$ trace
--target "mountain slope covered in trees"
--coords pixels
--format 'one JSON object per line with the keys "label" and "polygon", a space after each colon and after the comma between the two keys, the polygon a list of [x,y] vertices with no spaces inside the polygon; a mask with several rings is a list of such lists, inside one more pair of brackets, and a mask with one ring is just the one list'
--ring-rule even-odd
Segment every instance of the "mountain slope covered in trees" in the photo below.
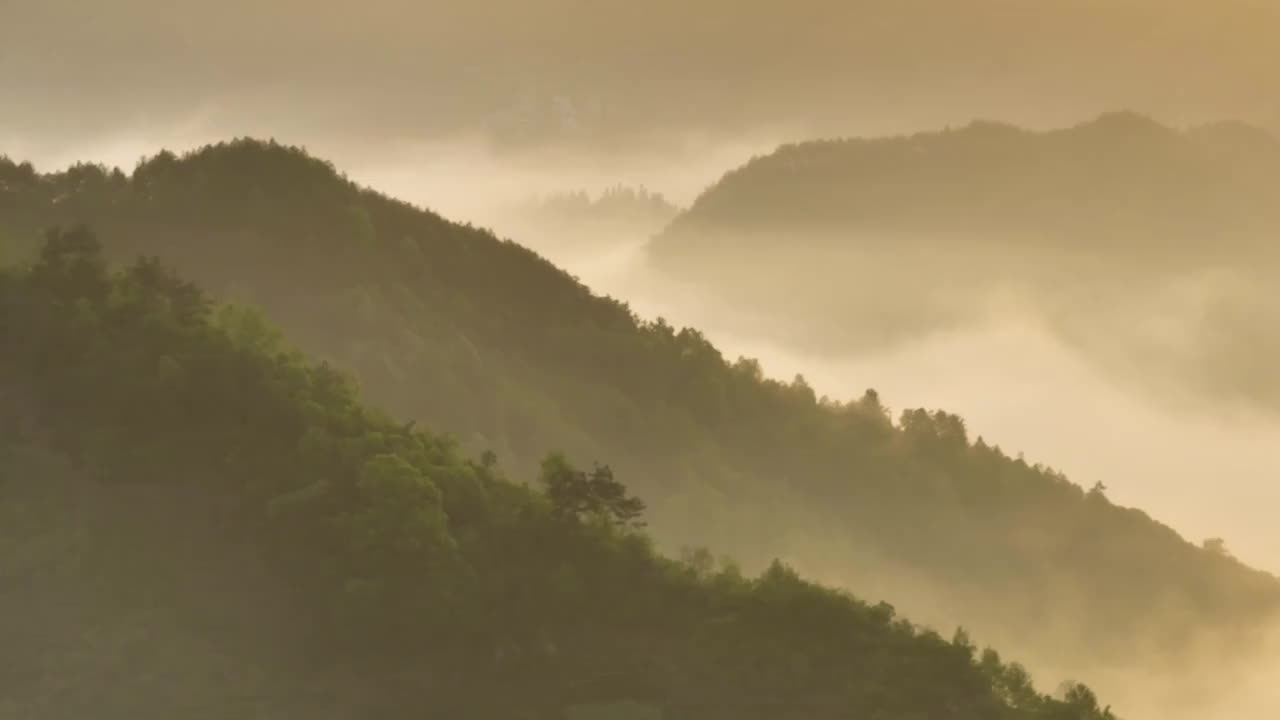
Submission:
{"label": "mountain slope covered in trees", "polygon": [[[1088,492],[1051,470],[1016,459],[966,432],[962,419],[942,412],[907,411],[894,421],[874,391],[848,404],[821,399],[800,379],[788,384],[765,379],[753,360],[726,360],[698,331],[638,319],[622,303],[599,297],[525,248],[358,187],[300,150],[242,140],[179,157],[161,153],[127,175],[87,165],[47,176],[13,163],[0,165],[0,234],[17,248],[51,225],[93,222],[111,259],[157,254],[222,299],[246,300],[263,307],[300,347],[354,373],[366,394],[396,417],[455,434],[462,449],[492,452],[512,474],[529,475],[549,448],[586,461],[608,462],[648,502],[650,527],[663,547],[707,546],[731,553],[752,569],[782,556],[807,574],[846,583],[931,621],[965,624],[982,639],[1000,642],[1036,658],[1050,658],[1087,680],[1090,673],[1156,663],[1169,651],[1196,647],[1212,658],[1223,648],[1244,657],[1257,631],[1280,610],[1280,583],[1222,554],[1194,546],[1140,511],[1112,505],[1100,489]],[[246,320],[249,337],[266,332]]]}
{"label": "mountain slope covered in trees", "polygon": [[883,244],[896,248],[945,242],[947,238],[967,238],[970,243],[1000,243],[1015,249],[1045,245],[1075,249],[1184,251],[1197,256],[1265,243],[1280,225],[1280,140],[1264,131],[1229,122],[1181,132],[1134,113],[1113,113],[1074,127],[1041,133],[993,122],[977,122],[960,129],[890,138],[817,141],[786,145],[725,175],[672,224],[655,244],[656,253],[694,252],[721,241],[736,249],[754,242],[777,242],[787,238],[847,245]]}
{"label": "mountain slope covered in trees", "polygon": [[200,290],[151,259],[109,273],[91,232],[53,233],[29,269],[0,269],[0,431],[0,576],[13,583],[0,597],[5,658],[0,667],[0,707],[6,716],[42,720],[58,718],[358,717],[611,718],[630,711],[661,718],[911,718],[1105,720],[1112,717],[1085,686],[1071,685],[1059,701],[1035,692],[1025,671],[973,646],[961,632],[950,642],[894,617],[894,611],[807,583],[778,563],[756,579],[697,557],[681,564],[661,558],[631,525],[644,507],[604,467],[583,474],[555,454],[542,462],[542,492],[504,479],[488,456],[471,461],[447,438],[415,429],[364,406],[345,375],[287,349],[252,310],[211,304]]}

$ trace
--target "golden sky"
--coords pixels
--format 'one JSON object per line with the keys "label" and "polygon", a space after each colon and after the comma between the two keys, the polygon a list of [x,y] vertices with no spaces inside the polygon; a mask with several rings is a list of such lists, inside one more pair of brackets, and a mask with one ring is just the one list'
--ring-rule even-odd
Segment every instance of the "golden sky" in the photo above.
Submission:
{"label": "golden sky", "polygon": [[504,140],[540,143],[555,137],[596,144],[638,140],[667,131],[737,132],[779,126],[814,134],[847,134],[902,125],[922,128],[987,116],[1033,125],[1061,125],[1110,109],[1135,109],[1174,123],[1233,118],[1280,126],[1280,2],[1251,0],[802,0],[785,3],[760,0],[367,0],[341,3],[312,0],[113,0],[109,2],[0,0],[0,137],[53,141],[124,127],[194,125],[216,132],[358,138],[371,132],[416,138],[476,127]]}

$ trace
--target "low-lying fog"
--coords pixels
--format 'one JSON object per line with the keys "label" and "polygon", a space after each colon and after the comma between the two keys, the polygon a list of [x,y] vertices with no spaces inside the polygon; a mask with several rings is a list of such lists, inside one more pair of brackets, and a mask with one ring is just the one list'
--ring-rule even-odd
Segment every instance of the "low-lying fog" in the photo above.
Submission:
{"label": "low-lying fog", "polygon": [[[847,352],[784,340],[771,321],[736,310],[697,286],[674,283],[647,262],[645,230],[637,229],[628,236],[580,238],[551,237],[493,215],[491,223],[500,233],[534,246],[597,291],[624,299],[640,314],[700,328],[730,357],[744,355],[759,358],[768,374],[786,379],[801,373],[818,392],[842,399],[858,397],[866,387],[875,387],[891,408],[934,407],[961,413],[973,433],[1029,460],[1052,465],[1086,488],[1101,481],[1113,503],[1142,508],[1193,542],[1224,537],[1230,551],[1252,566],[1280,573],[1280,534],[1273,521],[1280,502],[1280,415],[1239,405],[1224,408],[1195,394],[1161,393],[1165,383],[1152,379],[1174,369],[1150,368],[1151,379],[1115,371],[1079,345],[1069,345],[1038,316],[1009,300],[985,307],[981,320]],[[1188,671],[1168,674],[1168,669],[1085,677],[1128,720],[1190,720],[1262,717],[1280,705],[1280,690],[1273,681],[1280,668],[1280,649],[1227,669],[1196,655],[1178,659]],[[1066,678],[1080,664],[1022,648],[1015,637],[986,638],[1029,663],[1043,684]],[[902,595],[901,588],[884,588],[901,608],[917,619],[948,628],[948,611]],[[830,583],[858,585],[837,570],[821,576]],[[820,322],[839,327],[842,317],[825,317]]]}
{"label": "low-lying fog", "polygon": [[[763,320],[738,312],[693,285],[673,283],[649,267],[644,251],[646,228],[607,237],[551,237],[547,231],[507,212],[514,201],[548,191],[580,188],[594,193],[618,181],[665,191],[669,199],[682,206],[724,169],[760,150],[759,143],[718,148],[673,172],[642,158],[602,176],[600,167],[525,167],[501,173],[498,158],[369,168],[363,179],[398,196],[435,207],[450,217],[469,219],[538,250],[598,292],[625,299],[640,315],[700,328],[730,357],[744,355],[759,358],[769,374],[786,379],[801,373],[819,393],[840,399],[856,397],[874,386],[892,408],[932,407],[959,413],[967,420],[972,434],[1060,470],[1085,487],[1101,481],[1115,503],[1142,508],[1195,542],[1221,536],[1234,554],[1255,567],[1280,573],[1280,530],[1274,525],[1274,508],[1280,507],[1280,442],[1280,415],[1239,405],[1229,408],[1183,400],[1177,392],[1160,393],[1136,387],[1163,373],[1159,366],[1146,369],[1146,378],[1102,371],[1094,357],[1063,341],[1036,316],[1008,301],[984,309],[983,321],[922,334],[912,339],[843,352],[785,340]],[[825,317],[834,332],[857,334],[857,318]],[[899,292],[916,292],[906,283]]]}
{"label": "low-lying fog", "polygon": [[1192,542],[1223,536],[1234,554],[1257,567],[1280,573],[1280,532],[1274,527],[1274,508],[1280,507],[1280,444],[1280,418],[1261,412],[1219,412],[1212,408],[1157,404],[1147,393],[1127,390],[1036,321],[1012,307],[982,325],[933,333],[919,340],[849,355],[803,350],[779,341],[765,330],[751,332],[749,320],[687,286],[675,287],[647,269],[639,240],[621,245],[548,250],[548,255],[596,289],[625,299],[642,315],[700,327],[729,356],[745,355],[759,358],[770,375],[789,378],[801,373],[817,391],[839,399],[853,398],[873,386],[894,409],[923,406],[948,409],[965,417],[972,432],[1014,453],[1023,452],[1030,461],[1051,465],[1086,487],[1102,481],[1114,503],[1139,507],[1175,528]]}

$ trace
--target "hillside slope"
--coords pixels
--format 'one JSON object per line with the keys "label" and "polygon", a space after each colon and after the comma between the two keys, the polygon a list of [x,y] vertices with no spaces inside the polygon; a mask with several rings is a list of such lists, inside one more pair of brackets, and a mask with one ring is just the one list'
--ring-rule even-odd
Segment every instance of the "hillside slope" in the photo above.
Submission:
{"label": "hillside slope", "polygon": [[806,583],[779,563],[755,580],[700,559],[678,564],[654,555],[645,537],[621,524],[639,509],[608,474],[579,475],[561,456],[543,462],[543,493],[501,478],[489,459],[470,461],[447,439],[414,430],[363,406],[344,376],[279,346],[249,310],[212,307],[199,290],[151,260],[108,274],[91,233],[52,234],[30,270],[0,270],[0,394],[0,575],[7,587],[0,600],[5,658],[0,667],[0,712],[14,718],[413,718],[618,718],[627,706],[660,718],[912,718],[1109,720],[1089,689],[1072,685],[1060,701],[1035,693],[1023,669],[976,650],[962,633],[952,643],[895,618],[893,611]]}
{"label": "hillside slope", "polygon": [[1248,126],[1226,123],[1181,132],[1134,113],[1112,113],[1087,123],[1055,131],[1033,132],[994,122],[977,122],[959,129],[889,138],[815,141],[788,145],[730,172],[705,192],[654,242],[657,254],[705,251],[719,241],[731,248],[789,238],[846,245],[886,244],[897,249],[940,242],[999,243],[1015,249],[1046,245],[1079,250],[1190,252],[1199,257],[1266,242],[1280,225],[1280,139]]}
{"label": "hillside slope", "polygon": [[708,546],[731,553],[755,569],[780,556],[805,572],[887,599],[928,622],[963,623],[980,637],[1074,670],[1083,680],[1100,671],[1150,665],[1192,645],[1211,658],[1223,647],[1243,658],[1260,628],[1280,610],[1280,582],[1229,557],[1194,546],[1140,511],[1113,506],[1100,491],[1087,492],[1053,471],[1012,457],[967,433],[960,417],[910,410],[893,422],[874,391],[847,405],[821,399],[800,379],[790,384],[766,380],[751,360],[728,361],[696,331],[638,320],[622,303],[599,297],[536,255],[515,244],[354,186],[322,162],[275,144],[239,141],[180,158],[162,153],[127,175],[87,166],[45,176],[12,164],[0,166],[0,231],[12,238],[34,238],[44,226],[92,221],[111,258],[158,254],[221,298],[248,300],[263,307],[300,347],[353,372],[368,396],[395,416],[456,433],[462,447],[474,452],[493,450],[507,471],[527,478],[550,447],[579,459],[607,462],[648,501],[654,537],[665,547]]}

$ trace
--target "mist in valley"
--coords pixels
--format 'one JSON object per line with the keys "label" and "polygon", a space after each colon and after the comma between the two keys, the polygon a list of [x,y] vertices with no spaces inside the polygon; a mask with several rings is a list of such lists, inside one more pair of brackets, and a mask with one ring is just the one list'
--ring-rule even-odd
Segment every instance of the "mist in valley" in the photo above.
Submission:
{"label": "mist in valley", "polygon": [[[187,151],[236,136],[271,138],[304,147],[362,185],[531,248],[599,293],[622,300],[641,318],[699,330],[727,358],[756,358],[768,377],[805,383],[818,395],[844,404],[875,388],[891,415],[920,407],[957,413],[971,437],[1056,471],[1119,506],[1137,508],[1191,542],[1280,575],[1280,372],[1280,306],[1273,291],[1280,264],[1264,222],[1160,245],[1019,243],[978,233],[805,226],[782,211],[754,236],[718,216],[682,235],[711,188],[786,144],[828,138],[900,138],[992,118],[1047,132],[1120,108],[1140,107],[1171,127],[1194,128],[1226,118],[1250,124],[1236,138],[1247,146],[1280,125],[1273,87],[1280,12],[1266,3],[1047,3],[1040,13],[986,0],[957,14],[931,3],[810,2],[782,23],[770,3],[661,3],[644,9],[619,3],[368,2],[359,13],[279,2],[244,26],[247,4],[120,2],[111,13],[55,0],[24,5],[0,0],[0,154],[52,173],[87,161],[128,169],[159,150]],[[1003,627],[982,596],[943,602],[940,581],[885,560],[847,540],[796,526],[768,540],[802,575],[893,606],[904,616],[948,634],[957,625],[1029,668],[1042,686],[1070,679],[1087,683],[1126,720],[1269,717],[1280,705],[1280,627],[1198,634],[1182,608],[1152,608],[1152,624],[1196,637],[1188,646],[1129,648],[1135,658],[1065,656],[1054,641],[1074,642],[1072,621],[1047,615],[1035,639]],[[1218,211],[1242,213],[1268,204],[1267,152],[1224,150],[1253,158],[1239,185],[1267,187],[1185,216],[1213,227]],[[1060,609],[1094,594],[1126,595],[1127,589],[1077,586],[1048,587]],[[768,212],[772,178],[741,196],[741,206]],[[62,23],[81,12],[50,44],[32,30]],[[868,206],[901,201],[892,182]],[[1135,27],[1160,27],[1132,43]],[[942,172],[940,187],[964,182]],[[823,213],[801,203],[797,215]],[[236,37],[229,48],[207,40]]]}
{"label": "mist in valley", "polygon": [[[1280,438],[1280,419],[1271,412],[1262,378],[1218,368],[1200,385],[1186,383],[1185,368],[1209,362],[1200,356],[1169,352],[1193,346],[1184,337],[1211,329],[1198,327],[1218,290],[1227,287],[1251,304],[1250,330],[1231,335],[1261,343],[1265,293],[1230,273],[1199,271],[1137,291],[1134,274],[1122,268],[1106,276],[1106,259],[1034,255],[1018,260],[980,256],[973,250],[810,254],[802,238],[791,238],[792,252],[754,261],[749,250],[736,251],[721,271],[751,279],[765,292],[768,274],[806,279],[790,305],[777,303],[771,311],[735,303],[713,289],[719,279],[713,269],[700,281],[681,280],[653,266],[646,248],[662,225],[641,222],[630,228],[575,229],[561,219],[548,229],[521,217],[519,201],[578,189],[594,197],[615,185],[650,188],[677,202],[690,202],[695,177],[717,177],[716,161],[750,152],[731,148],[679,167],[596,167],[565,173],[552,166],[506,173],[492,165],[484,178],[473,170],[462,201],[446,191],[465,170],[430,164],[375,169],[366,175],[375,187],[395,186],[394,194],[431,207],[470,207],[468,219],[540,252],[597,291],[626,301],[640,316],[701,329],[729,357],[759,358],[769,376],[787,380],[802,374],[818,393],[843,402],[874,387],[892,408],[939,407],[964,416],[972,434],[1060,470],[1081,486],[1102,482],[1117,503],[1144,508],[1194,541],[1220,537],[1247,563],[1280,573],[1280,535],[1271,528],[1269,507],[1280,500],[1280,460],[1266,449]],[[1109,339],[1117,346],[1106,353],[1094,346]],[[1046,300],[1029,300],[1026,291],[1032,287]],[[1088,284],[1061,281],[1085,276]],[[1101,324],[1088,335],[1085,322]]]}

